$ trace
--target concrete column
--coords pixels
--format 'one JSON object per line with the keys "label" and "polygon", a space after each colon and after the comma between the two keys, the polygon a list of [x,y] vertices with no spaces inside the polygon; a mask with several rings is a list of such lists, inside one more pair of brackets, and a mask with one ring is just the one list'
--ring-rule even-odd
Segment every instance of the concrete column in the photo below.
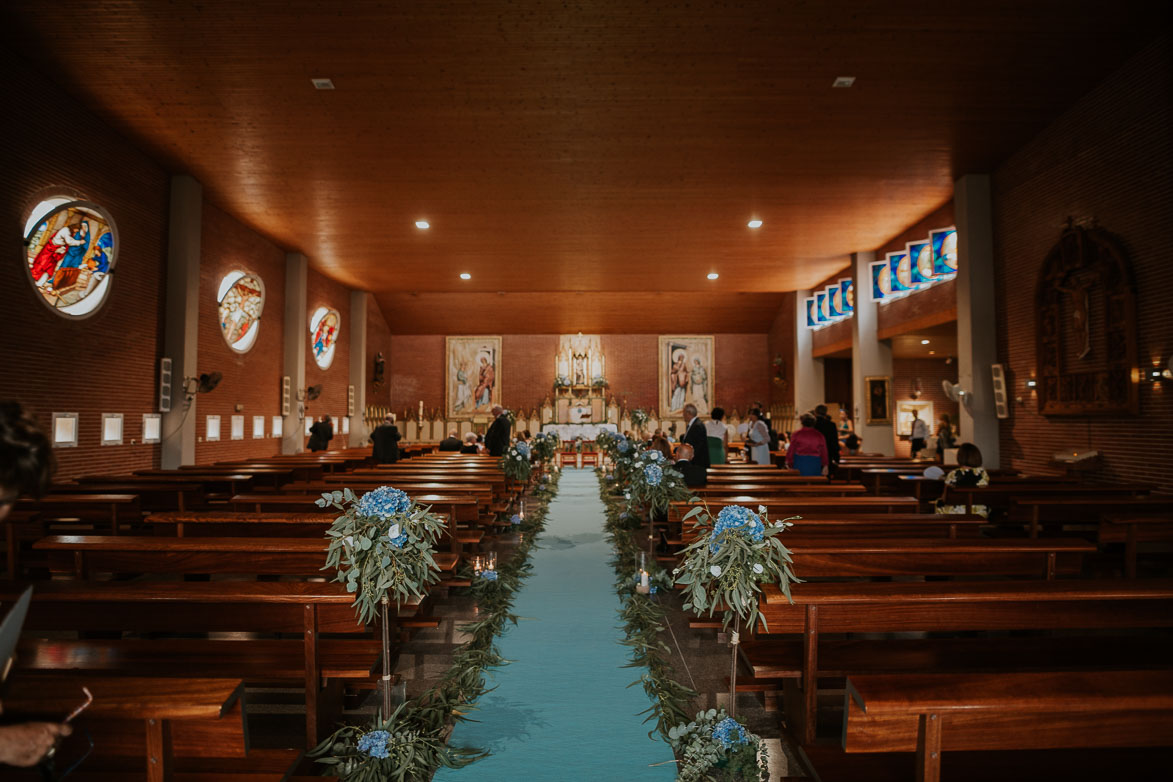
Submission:
{"label": "concrete column", "polygon": [[[806,315],[803,301],[812,294],[809,290],[796,291],[796,314],[794,355],[795,367],[795,385],[794,392],[796,417],[823,403],[825,394],[824,369],[824,360],[812,357],[813,347],[813,331],[806,327]],[[792,431],[798,428],[797,422],[786,422],[783,429]]]}
{"label": "concrete column", "polygon": [[200,274],[202,204],[202,185],[189,175],[172,177],[171,186],[164,319],[164,356],[172,359],[172,400],[171,411],[162,415],[161,467],[165,469],[174,469],[185,464],[194,464],[198,414],[195,395],[184,395],[185,379],[198,378],[198,305]]}
{"label": "concrete column", "polygon": [[305,255],[298,253],[289,253],[286,258],[286,274],[283,353],[283,374],[290,378],[291,389],[289,414],[283,417],[282,454],[295,454],[303,451],[305,442],[304,429],[305,403],[304,399],[306,342],[309,337],[309,329],[307,307],[307,283],[308,261]]}
{"label": "concrete column", "polygon": [[[895,455],[894,423],[868,425],[869,392],[865,377],[893,377],[892,355],[890,343],[878,339],[878,303],[871,301],[871,279],[869,266],[875,259],[875,252],[860,252],[852,255],[852,265],[855,293],[854,313],[852,324],[854,409],[853,414],[855,430],[862,441],[861,447],[865,452]],[[894,399],[889,398],[889,420],[895,422]]]}
{"label": "concrete column", "polygon": [[954,206],[958,240],[959,271],[956,278],[958,355],[958,377],[960,389],[970,393],[959,407],[961,441],[974,443],[981,449],[984,467],[997,469],[1000,465],[999,424],[994,406],[991,365],[997,362],[992,214],[989,174],[963,176],[955,182]]}
{"label": "concrete column", "polygon": [[350,334],[349,353],[350,359],[349,382],[354,388],[354,415],[350,416],[350,427],[349,446],[360,447],[367,444],[368,433],[364,422],[366,379],[366,348],[368,293],[364,291],[352,291],[350,297]]}

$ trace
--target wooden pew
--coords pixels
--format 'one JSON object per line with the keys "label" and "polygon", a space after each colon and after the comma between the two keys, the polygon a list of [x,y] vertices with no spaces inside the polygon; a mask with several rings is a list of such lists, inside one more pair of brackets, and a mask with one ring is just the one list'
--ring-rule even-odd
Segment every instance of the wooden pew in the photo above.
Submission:
{"label": "wooden pew", "polygon": [[1097,539],[1100,544],[1106,544],[1123,542],[1125,546],[1124,557],[1125,564],[1124,569],[1126,578],[1136,578],[1138,544],[1142,542],[1154,542],[1169,543],[1173,542],[1173,511],[1153,515],[1142,510],[1130,512],[1102,514],[1098,530]]}
{"label": "wooden pew", "polygon": [[20,498],[15,504],[15,510],[34,510],[39,518],[76,517],[86,519],[105,519],[109,521],[111,533],[116,535],[122,522],[130,523],[139,521],[142,516],[141,506],[137,494],[106,492],[91,492],[49,494],[38,499]]}
{"label": "wooden pew", "polygon": [[[998,631],[1019,629],[1092,631],[1173,627],[1173,580],[1125,581],[1040,580],[1036,581],[988,582],[805,583],[792,586],[792,605],[775,585],[766,585],[761,601],[761,640],[743,642],[739,651],[756,677],[782,680],[789,725],[804,745],[814,741],[819,676],[860,674],[850,663],[897,670],[902,661],[923,667],[928,653],[937,669],[974,667],[974,660],[989,657],[989,639],[961,639],[944,646],[935,639],[919,639],[922,657],[885,658],[884,650],[892,641],[852,641],[850,650],[842,653],[840,642],[821,640],[824,634],[859,633]],[[1077,654],[1081,643],[1063,637],[1053,653]],[[770,635],[790,635],[802,640],[772,639]],[[1029,654],[1013,662],[1024,665],[1030,661]],[[1119,640],[1122,649],[1129,641]]]}
{"label": "wooden pew", "polygon": [[809,497],[837,497],[862,496],[867,494],[867,489],[861,484],[839,483],[778,483],[716,483],[693,489],[696,494],[711,497],[721,497],[735,495],[755,495]]}
{"label": "wooden pew", "polygon": [[1081,523],[1096,524],[1101,514],[1122,512],[1156,514],[1173,512],[1173,497],[1162,495],[1140,496],[1125,496],[1111,492],[1066,496],[1059,494],[1044,496],[1015,496],[1012,501],[1015,508],[1021,508],[1028,519],[1031,536],[1035,536],[1043,524],[1050,520],[1066,523]]}
{"label": "wooden pew", "polygon": [[843,746],[847,753],[915,752],[913,772],[917,781],[939,782],[944,751],[1116,747],[1167,747],[1173,745],[1173,671],[1167,670],[1087,671],[984,673],[925,673],[876,676],[848,676]]}
{"label": "wooden pew", "polygon": [[1009,509],[1011,505],[1025,500],[1054,499],[1073,505],[1079,505],[1083,500],[1124,499],[1148,493],[1152,487],[1147,485],[1077,485],[1062,482],[1056,483],[1032,484],[1029,489],[1011,484],[993,484],[983,487],[967,487],[945,486],[943,495],[945,504],[964,505],[967,513],[972,513],[973,505],[984,505],[991,508]]}
{"label": "wooden pew", "polygon": [[[795,497],[772,494],[719,496],[709,498],[710,509],[715,515],[724,505],[742,505],[755,509],[760,505],[766,507],[772,520],[779,520],[788,516],[812,514],[875,513],[919,513],[918,504],[914,497],[874,496],[826,497]],[[688,502],[675,502],[670,505],[669,520],[677,522],[695,506]]]}

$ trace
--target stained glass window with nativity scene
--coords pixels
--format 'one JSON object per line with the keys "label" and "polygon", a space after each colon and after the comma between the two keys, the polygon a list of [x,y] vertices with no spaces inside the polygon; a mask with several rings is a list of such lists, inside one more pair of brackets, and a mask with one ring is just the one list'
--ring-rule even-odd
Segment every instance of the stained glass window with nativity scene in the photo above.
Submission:
{"label": "stained glass window with nativity scene", "polygon": [[222,335],[230,348],[235,352],[244,353],[251,349],[256,341],[264,306],[265,290],[263,282],[258,275],[237,270],[226,275],[221,282],[218,293],[218,310]]}
{"label": "stained glass window with nativity scene", "polygon": [[117,230],[111,217],[98,205],[62,197],[53,197],[40,202],[31,212],[24,228],[26,270],[40,300],[56,312],[66,317],[81,318],[91,315],[99,308],[109,292],[112,282],[118,244]]}

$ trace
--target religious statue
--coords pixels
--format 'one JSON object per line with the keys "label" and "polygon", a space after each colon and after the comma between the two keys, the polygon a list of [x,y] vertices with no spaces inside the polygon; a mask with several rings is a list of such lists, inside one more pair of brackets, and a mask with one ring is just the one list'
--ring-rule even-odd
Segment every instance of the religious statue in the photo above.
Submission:
{"label": "religious statue", "polygon": [[382,352],[378,352],[375,357],[372,375],[372,387],[377,390],[381,388],[384,384],[385,360]]}
{"label": "religious statue", "polygon": [[1070,295],[1072,307],[1071,319],[1072,325],[1078,337],[1082,338],[1082,348],[1077,357],[1083,360],[1091,351],[1091,337],[1089,311],[1089,290],[1094,284],[1094,280],[1085,276],[1083,279],[1071,281],[1069,285],[1057,285],[1056,289]]}

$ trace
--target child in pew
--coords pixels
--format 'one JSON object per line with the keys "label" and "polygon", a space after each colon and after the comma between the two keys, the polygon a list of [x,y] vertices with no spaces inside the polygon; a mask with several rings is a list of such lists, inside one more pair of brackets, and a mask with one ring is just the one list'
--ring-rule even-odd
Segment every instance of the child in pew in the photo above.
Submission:
{"label": "child in pew", "polygon": [[[48,487],[53,469],[53,460],[51,446],[47,437],[16,402],[0,402],[0,523],[6,518],[17,498],[24,494],[39,496]],[[55,746],[59,739],[70,735],[72,728],[66,723],[25,722],[0,726],[0,766],[32,767],[40,763]],[[7,672],[9,660],[0,658],[0,684]],[[4,710],[0,703],[0,714]]]}
{"label": "child in pew", "polygon": [[[963,443],[959,448],[957,454],[958,467],[947,474],[944,479],[946,487],[951,486],[962,488],[982,487],[989,484],[989,475],[982,467],[982,456],[979,448],[971,443]],[[935,502],[935,512],[939,514],[964,514],[968,511],[965,505],[945,504],[945,496]],[[989,517],[989,507],[984,505],[973,505],[972,512],[983,517]]]}

